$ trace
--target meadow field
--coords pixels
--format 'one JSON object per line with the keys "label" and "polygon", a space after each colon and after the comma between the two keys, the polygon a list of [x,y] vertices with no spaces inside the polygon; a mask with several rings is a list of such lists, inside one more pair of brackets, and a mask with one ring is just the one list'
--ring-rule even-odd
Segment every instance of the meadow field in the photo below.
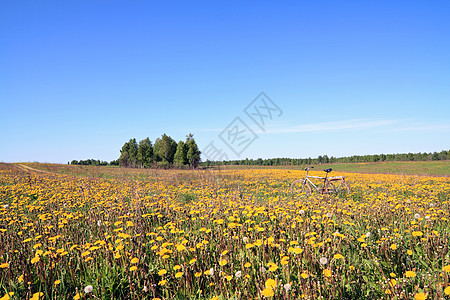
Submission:
{"label": "meadow field", "polygon": [[[333,171],[333,175],[345,175],[351,188],[351,193],[330,196],[290,194],[289,186],[295,180],[304,176],[303,171],[291,169],[253,169],[184,170],[126,169],[107,167],[0,163],[0,299],[450,299],[450,177],[385,174],[341,173]],[[334,170],[349,171],[344,168],[333,166]],[[319,170],[312,175],[322,175]]]}

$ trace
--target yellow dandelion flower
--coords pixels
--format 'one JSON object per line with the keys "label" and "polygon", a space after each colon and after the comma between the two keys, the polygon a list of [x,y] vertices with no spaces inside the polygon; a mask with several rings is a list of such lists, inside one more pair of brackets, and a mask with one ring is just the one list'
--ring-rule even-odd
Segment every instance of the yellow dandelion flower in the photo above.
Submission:
{"label": "yellow dandelion flower", "polygon": [[135,257],[131,259],[131,263],[134,264],[139,263],[139,259]]}
{"label": "yellow dandelion flower", "polygon": [[265,297],[272,297],[274,296],[274,292],[272,288],[264,288],[266,289],[262,290],[261,294]]}
{"label": "yellow dandelion flower", "polygon": [[225,259],[223,259],[219,261],[219,265],[221,266],[225,266],[227,264],[227,260]]}
{"label": "yellow dandelion flower", "polygon": [[270,278],[266,280],[265,283],[265,287],[268,288],[276,288],[277,284],[277,281],[273,279]]}
{"label": "yellow dandelion flower", "polygon": [[444,271],[448,273],[450,272],[450,265],[446,265],[448,266],[445,266],[441,269]]}
{"label": "yellow dandelion flower", "polygon": [[74,298],[72,299],[77,300],[81,299],[81,295],[82,294],[78,293],[74,296]]}
{"label": "yellow dandelion flower", "polygon": [[324,269],[323,271],[323,275],[326,277],[331,277],[332,275],[332,271],[328,269]]}
{"label": "yellow dandelion flower", "polygon": [[395,250],[399,247],[395,244],[393,244],[389,247],[393,250]]}
{"label": "yellow dandelion flower", "polygon": [[413,231],[412,234],[414,237],[419,237],[423,235],[423,232],[419,231]]}
{"label": "yellow dandelion flower", "polygon": [[197,260],[198,259],[194,258],[190,260],[189,263],[190,264],[194,264]]}
{"label": "yellow dandelion flower", "polygon": [[398,276],[394,273],[392,272],[391,271],[390,275],[393,279],[394,278]]}
{"label": "yellow dandelion flower", "polygon": [[166,274],[167,272],[167,270],[166,269],[162,269],[158,272],[158,276],[159,274],[161,276]]}
{"label": "yellow dandelion flower", "polygon": [[3,268],[1,269],[9,267],[9,263],[4,263],[0,265],[0,268]]}
{"label": "yellow dandelion flower", "polygon": [[413,253],[411,250],[407,250],[407,254],[411,256]]}
{"label": "yellow dandelion flower", "polygon": [[162,280],[160,281],[159,281],[158,285],[162,286],[166,284],[167,282],[167,280]]}
{"label": "yellow dandelion flower", "polygon": [[299,275],[304,279],[307,279],[309,276],[307,273],[303,272]]}
{"label": "yellow dandelion flower", "polygon": [[178,272],[175,274],[175,278],[179,278],[183,276],[183,272]]}
{"label": "yellow dandelion flower", "polygon": [[444,292],[446,295],[450,295],[450,286],[447,286],[444,290]]}
{"label": "yellow dandelion flower", "polygon": [[55,286],[59,285],[61,282],[61,280],[56,280],[54,283]]}
{"label": "yellow dandelion flower", "polygon": [[251,263],[247,262],[244,264],[245,269],[246,268],[247,268],[251,267]]}
{"label": "yellow dandelion flower", "polygon": [[32,260],[31,258],[31,263],[33,264],[37,263],[40,259],[40,257],[39,256],[35,256]]}
{"label": "yellow dandelion flower", "polygon": [[196,277],[200,277],[202,274],[202,272],[197,272],[193,275]]}
{"label": "yellow dandelion flower", "polygon": [[130,269],[130,271],[135,271],[137,268],[137,266],[131,266]]}
{"label": "yellow dandelion flower", "polygon": [[344,256],[338,253],[339,254],[335,254],[334,256],[334,259],[344,259]]}
{"label": "yellow dandelion flower", "polygon": [[427,299],[427,295],[424,293],[419,293],[415,294],[414,298],[417,300],[423,300]]}
{"label": "yellow dandelion flower", "polygon": [[174,269],[175,271],[181,269],[181,266],[180,265],[176,265],[173,267],[173,271]]}
{"label": "yellow dandelion flower", "polygon": [[406,277],[410,278],[414,278],[416,275],[417,274],[413,271],[406,271],[405,274]]}
{"label": "yellow dandelion flower", "polygon": [[45,294],[42,292],[36,292],[38,293],[34,293],[32,297],[32,298],[29,299],[31,300],[38,300]]}

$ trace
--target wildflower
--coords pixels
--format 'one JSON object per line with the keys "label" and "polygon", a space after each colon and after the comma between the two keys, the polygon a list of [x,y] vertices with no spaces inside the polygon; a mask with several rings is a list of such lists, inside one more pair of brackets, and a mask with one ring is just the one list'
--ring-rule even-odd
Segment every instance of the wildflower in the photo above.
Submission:
{"label": "wildflower", "polygon": [[32,260],[31,258],[31,263],[33,264],[37,263],[40,259],[40,257],[39,256],[35,256]]}
{"label": "wildflower", "polygon": [[88,285],[84,288],[84,292],[87,294],[91,293],[93,291],[93,287],[92,285]]}
{"label": "wildflower", "polygon": [[448,273],[450,272],[450,265],[446,265],[448,266],[445,266],[441,269],[444,271]]}
{"label": "wildflower", "polygon": [[214,270],[212,267],[209,271],[209,275],[212,276],[214,275]]}
{"label": "wildflower", "polygon": [[175,278],[179,278],[183,276],[183,272],[178,272],[175,274]]}
{"label": "wildflower", "polygon": [[194,264],[197,260],[198,259],[194,258],[190,260],[189,263],[190,264]]}
{"label": "wildflower", "polygon": [[365,234],[366,238],[369,238],[371,234],[371,232],[368,232]]}
{"label": "wildflower", "polygon": [[302,209],[302,210],[299,211],[299,214],[302,215],[306,212]]}
{"label": "wildflower", "polygon": [[331,277],[332,275],[332,271],[327,269],[324,269],[323,271],[323,275],[326,277]]}
{"label": "wildflower", "polygon": [[395,273],[391,272],[390,275],[393,279],[394,278],[397,276]]}
{"label": "wildflower", "polygon": [[265,287],[268,288],[274,288],[278,285],[277,284],[276,280],[270,278],[266,280],[265,283]]}
{"label": "wildflower", "polygon": [[135,266],[131,266],[129,270],[132,271],[133,271],[137,270],[137,266],[133,265]]}
{"label": "wildflower", "polygon": [[309,276],[307,273],[303,272],[299,275],[304,279],[307,279]]}
{"label": "wildflower", "polygon": [[158,272],[158,276],[159,274],[161,276],[166,274],[167,272],[167,270],[166,269],[162,269]]}
{"label": "wildflower", "polygon": [[326,214],[328,218],[331,218],[332,216],[332,214],[330,212]]}
{"label": "wildflower", "polygon": [[18,282],[20,283],[24,281],[23,276],[24,275],[20,275],[18,278]]}
{"label": "wildflower", "polygon": [[54,283],[55,286],[59,285],[61,282],[61,280],[56,280]]}
{"label": "wildflower", "polygon": [[446,295],[450,295],[450,286],[447,286],[444,290],[444,292]]}
{"label": "wildflower", "polygon": [[335,254],[334,257],[334,259],[343,259],[344,257],[344,256],[338,253],[339,254]]}
{"label": "wildflower", "polygon": [[427,295],[423,293],[419,293],[415,294],[414,298],[417,300],[423,300],[427,299]]}
{"label": "wildflower", "polygon": [[323,265],[327,264],[328,260],[326,257],[321,257],[320,259],[320,263]]}
{"label": "wildflower", "polygon": [[135,257],[132,259],[131,258],[131,263],[134,264],[138,263],[139,261],[139,259]]}
{"label": "wildflower", "polygon": [[413,231],[412,234],[414,237],[419,237],[423,235],[423,232],[419,231]]}
{"label": "wildflower", "polygon": [[244,265],[245,268],[248,268],[252,265],[248,262],[246,262]]}
{"label": "wildflower", "polygon": [[260,269],[261,273],[265,274],[267,270],[266,269],[263,265]]}
{"label": "wildflower", "polygon": [[393,250],[396,250],[397,249],[397,245],[395,244],[393,244],[389,247]]}
{"label": "wildflower", "polygon": [[237,271],[235,274],[236,279],[237,278],[240,278],[242,276],[242,272],[241,271]]}
{"label": "wildflower", "polygon": [[220,299],[216,296],[215,296],[210,299],[211,300],[218,300]]}
{"label": "wildflower", "polygon": [[406,277],[411,278],[415,277],[416,275],[417,274],[413,271],[406,271],[405,274]]}
{"label": "wildflower", "polygon": [[407,254],[411,256],[413,253],[411,250],[407,250]]}
{"label": "wildflower", "polygon": [[181,269],[181,266],[180,265],[176,265],[173,267],[173,271],[174,269],[176,271]]}
{"label": "wildflower", "polygon": [[1,268],[7,268],[9,265],[10,264],[6,262],[6,263],[1,264],[0,267]]}
{"label": "wildflower", "polygon": [[82,294],[78,293],[74,296],[74,298],[72,299],[77,300],[81,299],[81,295]]}
{"label": "wildflower", "polygon": [[195,275],[195,277],[199,277],[203,274],[201,272],[197,272],[193,275]]}
{"label": "wildflower", "polygon": [[414,216],[415,219],[419,219],[421,217],[420,214],[416,213]]}
{"label": "wildflower", "polygon": [[1,298],[0,299],[1,300],[7,300],[11,299],[11,298],[14,294],[14,292],[10,292],[6,294]]}
{"label": "wildflower", "polygon": [[292,285],[288,283],[286,283],[283,287],[287,293],[290,289],[291,289]]}
{"label": "wildflower", "polygon": [[162,280],[160,281],[159,281],[158,285],[162,286],[166,284],[167,282],[167,280]]}
{"label": "wildflower", "polygon": [[38,300],[45,294],[42,292],[36,292],[38,293],[34,293],[32,297],[32,298],[29,299],[31,300]]}
{"label": "wildflower", "polygon": [[225,266],[227,264],[227,260],[225,259],[223,259],[219,261],[219,265],[221,266]]}

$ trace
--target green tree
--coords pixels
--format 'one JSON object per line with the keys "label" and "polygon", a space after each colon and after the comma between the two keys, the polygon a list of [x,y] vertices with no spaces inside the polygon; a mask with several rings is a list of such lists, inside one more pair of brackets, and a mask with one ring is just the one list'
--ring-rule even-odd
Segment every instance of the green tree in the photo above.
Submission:
{"label": "green tree", "polygon": [[195,141],[192,134],[189,134],[187,137],[186,143],[188,151],[187,152],[187,158],[188,164],[192,167],[197,167],[200,161],[200,154],[201,154]]}
{"label": "green tree", "polygon": [[177,147],[174,157],[174,164],[176,164],[178,166],[182,166],[187,164],[187,153],[188,151],[187,146],[183,141],[179,141]]}
{"label": "green tree", "polygon": [[153,162],[153,149],[152,144],[149,138],[148,137],[145,139],[140,141],[139,144],[137,154],[137,161],[139,166],[142,167],[150,167]]}
{"label": "green tree", "polygon": [[177,148],[177,144],[176,143],[171,137],[166,135],[164,133],[159,144],[159,153],[158,153],[161,158],[163,162],[172,163],[173,163],[174,156]]}

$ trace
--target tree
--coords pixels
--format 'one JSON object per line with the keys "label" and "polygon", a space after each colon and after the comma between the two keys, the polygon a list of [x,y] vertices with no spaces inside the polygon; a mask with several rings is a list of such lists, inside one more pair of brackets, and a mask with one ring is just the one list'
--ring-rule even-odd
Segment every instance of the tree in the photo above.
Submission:
{"label": "tree", "polygon": [[190,166],[195,167],[193,168],[197,167],[200,161],[200,154],[201,154],[195,141],[192,134],[190,134],[187,137],[186,143],[188,151],[187,152],[187,160]]}
{"label": "tree", "polygon": [[179,141],[174,157],[174,164],[180,166],[186,165],[187,163],[187,153],[188,151],[187,146],[183,141]]}
{"label": "tree", "polygon": [[153,149],[152,144],[149,138],[148,137],[145,139],[140,141],[138,146],[137,157],[137,161],[139,166],[142,167],[150,167],[153,162]]}
{"label": "tree", "polygon": [[173,163],[174,156],[177,148],[177,144],[176,143],[171,137],[166,135],[164,133],[159,144],[159,153],[158,153],[161,158],[163,162]]}

